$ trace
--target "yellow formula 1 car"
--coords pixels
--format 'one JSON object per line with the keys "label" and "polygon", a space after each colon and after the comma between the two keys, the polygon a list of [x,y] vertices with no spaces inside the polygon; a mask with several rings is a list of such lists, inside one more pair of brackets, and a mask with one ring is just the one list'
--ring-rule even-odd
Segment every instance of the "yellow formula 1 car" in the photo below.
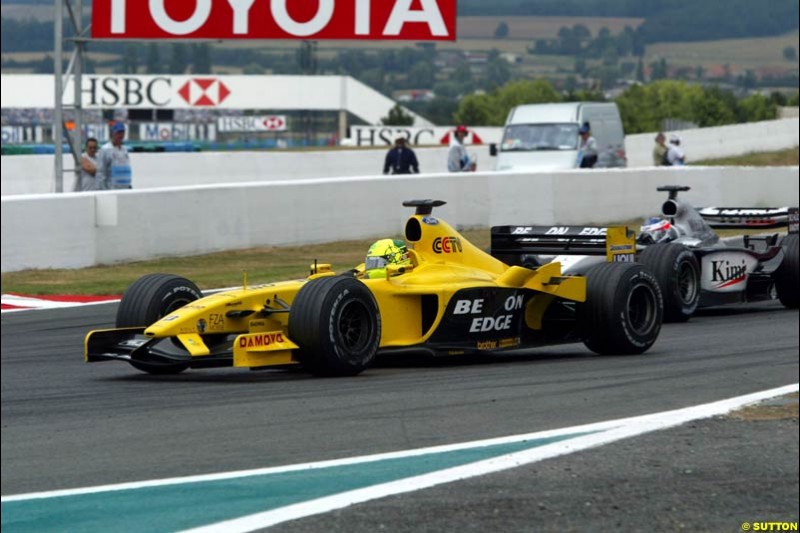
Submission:
{"label": "yellow formula 1 car", "polygon": [[405,225],[405,240],[413,244],[404,265],[387,265],[381,278],[366,277],[363,265],[345,274],[330,273],[328,265],[315,265],[309,278],[226,291],[203,297],[197,286],[184,278],[165,274],[145,275],[127,289],[117,310],[116,329],[92,331],[85,338],[85,361],[121,360],[152,374],[176,373],[191,368],[230,366],[256,368],[299,364],[315,375],[356,375],[368,367],[379,351],[412,350],[444,355],[499,351],[581,341],[598,354],[639,354],[649,349],[660,333],[663,302],[657,281],[644,266],[632,262],[635,246],[632,233],[623,228],[609,228],[601,241],[590,239],[609,261],[592,267],[584,276],[562,276],[560,264],[554,262],[535,269],[507,265],[474,246],[443,220],[432,215],[433,208],[445,204],[441,201],[419,200],[403,203],[417,209]]}

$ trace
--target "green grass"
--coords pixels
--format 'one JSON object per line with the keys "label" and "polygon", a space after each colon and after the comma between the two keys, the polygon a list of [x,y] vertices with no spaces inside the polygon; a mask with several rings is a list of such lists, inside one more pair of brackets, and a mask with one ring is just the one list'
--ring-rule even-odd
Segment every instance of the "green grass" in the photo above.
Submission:
{"label": "green grass", "polygon": [[114,265],[105,265],[81,269],[61,269],[33,270],[2,274],[3,291],[27,294],[119,294],[133,281],[144,274],[158,272],[177,274],[191,279],[202,289],[242,285],[243,273],[247,272],[248,284],[253,284],[302,277],[308,274],[310,264],[316,259],[321,263],[332,263],[334,270],[346,270],[362,262],[371,241],[348,241],[334,244],[282,247],[258,248],[222,252],[190,257],[167,258]]}
{"label": "green grass", "polygon": [[705,166],[795,166],[799,164],[800,158],[800,149],[796,147],[790,149],[771,152],[752,153],[739,156],[699,161],[690,164]]}
{"label": "green grass", "polygon": [[[308,275],[310,265],[316,260],[320,263],[330,263],[334,271],[343,272],[363,262],[366,251],[374,239],[301,246],[257,248],[222,252],[197,256],[166,258],[122,264],[106,265],[80,269],[61,269],[29,270],[2,274],[3,292],[33,295],[68,294],[93,295],[119,295],[134,281],[142,275],[160,272],[180,275],[194,281],[202,290],[218,288],[241,286],[246,271],[248,285],[300,278]],[[488,227],[460,231],[462,235],[473,244],[481,249],[488,249],[490,238]],[[760,231],[725,230],[717,232],[722,236],[729,236]],[[621,223],[637,230],[641,220]]]}
{"label": "green grass", "polygon": [[[63,269],[29,270],[2,274],[3,293],[40,294],[69,294],[108,295],[121,294],[125,288],[142,275],[159,272],[177,274],[192,280],[202,289],[241,286],[246,271],[248,285],[305,277],[315,259],[320,263],[330,263],[334,271],[346,271],[363,262],[367,250],[374,239],[301,246],[257,248],[222,252],[197,256],[168,258],[113,265],[104,265],[80,269]],[[469,229],[461,232],[466,239],[483,249],[489,246],[489,229]]]}
{"label": "green grass", "polygon": [[800,43],[800,35],[796,30],[785,35],[755,38],[729,39],[698,42],[656,43],[647,46],[645,64],[663,58],[671,65],[692,67],[699,65],[706,67],[730,65],[734,75],[743,73],[745,69],[757,69],[766,67],[797,72],[798,66],[797,61],[789,62],[783,56],[783,48],[794,47],[796,51]]}

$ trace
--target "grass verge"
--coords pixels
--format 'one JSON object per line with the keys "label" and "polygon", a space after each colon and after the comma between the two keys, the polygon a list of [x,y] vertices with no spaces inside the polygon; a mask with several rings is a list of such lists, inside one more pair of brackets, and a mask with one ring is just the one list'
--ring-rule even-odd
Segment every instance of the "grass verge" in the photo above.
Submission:
{"label": "grass verge", "polygon": [[[120,264],[99,266],[80,269],[61,269],[29,270],[2,274],[2,289],[4,293],[16,293],[30,295],[68,294],[85,295],[119,295],[134,281],[142,275],[159,272],[179,275],[194,281],[202,290],[217,288],[242,286],[245,271],[249,285],[299,278],[308,276],[309,268],[315,259],[320,263],[330,263],[334,271],[340,272],[348,270],[363,262],[366,251],[374,239],[301,246],[256,248],[221,252],[196,256],[174,257]],[[465,238],[481,249],[487,249],[490,244],[490,236],[487,227],[460,231]],[[724,230],[717,232],[724,237],[760,231]],[[640,220],[622,223],[638,230]]]}
{"label": "grass verge", "polygon": [[702,166],[795,166],[799,164],[800,160],[800,149],[797,147],[779,151],[752,153],[739,156],[698,161],[690,164]]}

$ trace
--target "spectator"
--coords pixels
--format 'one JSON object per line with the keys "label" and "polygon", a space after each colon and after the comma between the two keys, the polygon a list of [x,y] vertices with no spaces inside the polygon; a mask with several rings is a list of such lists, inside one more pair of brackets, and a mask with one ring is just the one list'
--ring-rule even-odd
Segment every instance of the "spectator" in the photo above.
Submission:
{"label": "spectator", "polygon": [[419,165],[414,151],[406,146],[406,139],[402,137],[398,137],[395,141],[394,147],[389,150],[386,156],[383,170],[383,174],[404,174],[419,173]]}
{"label": "spectator", "polygon": [[464,125],[459,125],[456,129],[451,137],[451,141],[448,156],[447,167],[449,172],[467,172],[476,170],[476,163],[470,159],[464,146],[464,140],[468,133],[468,129]]}
{"label": "spectator", "polygon": [[670,145],[667,152],[666,158],[669,165],[676,166],[681,166],[685,164],[685,155],[683,150],[680,145],[681,141],[680,137],[676,134],[672,134],[669,141]]}
{"label": "spectator", "polygon": [[666,144],[666,138],[663,132],[659,132],[655,138],[655,145],[652,154],[654,166],[667,166],[670,164],[667,160],[668,147]]}
{"label": "spectator", "polygon": [[97,161],[98,141],[95,137],[91,137],[86,140],[85,147],[85,151],[81,156],[81,168],[79,174],[79,191],[90,191],[98,189],[97,172]]}
{"label": "spectator", "polygon": [[597,144],[595,138],[591,136],[590,127],[589,122],[584,122],[579,129],[580,144],[579,148],[580,168],[592,168],[596,165],[598,158]]}
{"label": "spectator", "polygon": [[130,160],[127,149],[123,144],[126,128],[122,122],[115,122],[111,128],[111,140],[102,147],[97,158],[98,163],[97,167],[99,176],[98,181],[98,189],[132,189]]}

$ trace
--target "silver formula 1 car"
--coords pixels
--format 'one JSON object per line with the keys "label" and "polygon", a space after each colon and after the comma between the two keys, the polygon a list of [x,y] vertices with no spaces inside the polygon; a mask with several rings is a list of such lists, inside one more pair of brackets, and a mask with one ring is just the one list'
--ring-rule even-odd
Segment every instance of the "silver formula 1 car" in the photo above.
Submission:
{"label": "silver formula 1 car", "polygon": [[[798,286],[798,207],[766,208],[696,208],[684,200],[678,200],[678,192],[690,190],[684,186],[664,186],[657,189],[670,195],[661,208],[661,216],[647,219],[636,240],[636,260],[645,265],[656,275],[663,294],[665,321],[687,321],[698,308],[745,302],[776,299],[789,308],[797,308],[800,297]],[[542,226],[499,226],[492,228],[491,254],[506,263],[531,267],[559,261],[565,274],[578,275],[605,258],[605,229],[596,227]],[[770,229],[788,226],[788,235],[783,236],[777,232],[743,236],[729,241],[722,241],[712,229]]]}

